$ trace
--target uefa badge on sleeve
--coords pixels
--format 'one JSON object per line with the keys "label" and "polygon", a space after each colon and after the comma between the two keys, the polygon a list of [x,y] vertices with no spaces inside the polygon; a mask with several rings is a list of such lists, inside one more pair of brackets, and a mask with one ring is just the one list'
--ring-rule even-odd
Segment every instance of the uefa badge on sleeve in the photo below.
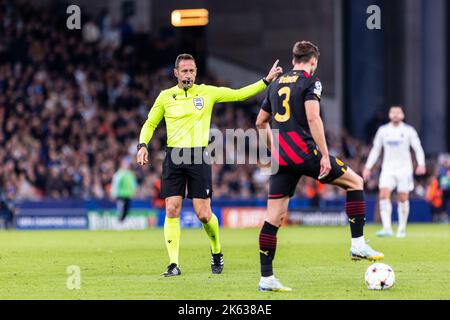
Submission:
{"label": "uefa badge on sleeve", "polygon": [[316,81],[315,83],[314,94],[315,94],[320,98],[322,94],[322,85],[320,81]]}
{"label": "uefa badge on sleeve", "polygon": [[197,98],[193,98],[193,102],[195,107],[200,110],[204,107],[204,101],[202,97],[195,97]]}

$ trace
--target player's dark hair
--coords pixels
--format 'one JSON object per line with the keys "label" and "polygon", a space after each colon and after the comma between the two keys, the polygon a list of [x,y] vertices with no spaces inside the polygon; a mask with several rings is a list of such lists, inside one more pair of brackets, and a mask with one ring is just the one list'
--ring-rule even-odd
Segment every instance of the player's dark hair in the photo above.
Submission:
{"label": "player's dark hair", "polygon": [[175,68],[178,68],[180,61],[185,60],[193,60],[195,63],[195,60],[193,56],[189,54],[183,53],[184,54],[179,54],[176,59],[175,62]]}
{"label": "player's dark hair", "polygon": [[293,57],[295,61],[295,63],[305,63],[309,62],[312,57],[319,58],[320,54],[318,47],[312,43],[308,41],[302,41],[295,43],[295,44],[293,48]]}
{"label": "player's dark hair", "polygon": [[395,105],[391,105],[389,109],[390,110],[393,108],[400,108],[403,112],[404,110],[404,109],[402,105],[398,104],[393,104]]}

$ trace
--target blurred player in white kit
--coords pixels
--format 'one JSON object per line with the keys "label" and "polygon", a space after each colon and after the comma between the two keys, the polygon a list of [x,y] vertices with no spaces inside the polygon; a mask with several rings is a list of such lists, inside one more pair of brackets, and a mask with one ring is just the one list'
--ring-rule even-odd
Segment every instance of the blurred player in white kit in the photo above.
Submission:
{"label": "blurred player in white kit", "polygon": [[390,122],[380,127],[377,132],[374,139],[373,146],[368,157],[363,173],[363,177],[366,182],[371,176],[371,170],[377,161],[382,148],[384,153],[381,172],[379,180],[379,206],[383,229],[378,232],[376,236],[385,237],[393,236],[391,220],[392,212],[391,194],[396,188],[398,195],[398,228],[396,236],[400,238],[406,237],[406,227],[410,208],[409,203],[409,193],[414,189],[413,172],[413,165],[410,148],[414,150],[418,165],[415,171],[416,175],[424,175],[426,172],[424,152],[420,140],[416,131],[413,127],[403,122],[405,116],[401,106],[392,106],[389,111],[389,116]]}

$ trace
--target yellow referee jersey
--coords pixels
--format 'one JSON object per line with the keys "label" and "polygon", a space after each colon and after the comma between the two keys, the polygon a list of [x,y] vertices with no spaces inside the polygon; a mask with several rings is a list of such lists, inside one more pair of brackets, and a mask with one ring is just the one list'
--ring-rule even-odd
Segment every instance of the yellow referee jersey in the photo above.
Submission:
{"label": "yellow referee jersey", "polygon": [[203,147],[207,146],[209,141],[209,134],[212,110],[215,103],[242,101],[263,91],[266,87],[265,81],[261,80],[260,81],[240,89],[232,89],[224,87],[218,87],[207,85],[193,85],[193,87],[186,90],[177,86],[162,91],[157,98],[140,133],[139,143],[144,143],[148,144],[156,128],[164,116],[167,129],[167,143],[168,147],[186,148]]}

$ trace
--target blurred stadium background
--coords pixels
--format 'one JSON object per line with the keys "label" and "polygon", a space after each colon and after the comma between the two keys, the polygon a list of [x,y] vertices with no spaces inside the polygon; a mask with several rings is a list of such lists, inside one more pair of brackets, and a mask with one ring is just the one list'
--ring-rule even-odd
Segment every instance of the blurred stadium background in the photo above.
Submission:
{"label": "blurred stadium background", "polygon": [[[277,57],[285,70],[290,68],[292,43],[305,39],[316,43],[322,51],[318,73],[324,86],[323,111],[331,153],[344,159],[361,174],[376,128],[387,121],[387,110],[392,103],[404,105],[408,122],[418,130],[427,156],[427,176],[418,178],[412,197],[410,222],[448,221],[444,213],[450,187],[449,129],[450,117],[448,46],[450,42],[450,5],[444,0],[269,0],[223,1],[141,0],[79,1],[0,1],[0,156],[1,227],[24,229],[140,229],[163,225],[164,208],[158,192],[165,141],[164,125],[160,126],[150,144],[151,166],[139,167],[134,162],[139,131],[155,98],[161,90],[174,85],[172,70],[176,55],[187,51],[197,58],[200,76],[196,82],[239,87],[261,78]],[[213,207],[224,227],[249,227],[259,225],[263,220],[268,184],[257,165],[215,165],[213,169],[214,194]],[[303,179],[291,204],[290,224],[346,224],[343,194],[336,188]],[[111,194],[113,176],[125,157],[130,157],[138,185],[127,221],[120,223],[117,218],[116,204]],[[211,126],[223,130],[229,128],[253,128],[262,96],[242,103],[216,105]],[[208,9],[208,23],[204,26],[174,27],[170,19],[174,9]],[[368,222],[378,222],[376,199],[377,175],[365,185],[368,195]],[[81,30],[70,30],[66,27],[67,7],[76,3],[81,9]],[[367,9],[371,4],[381,7],[381,30],[370,30],[366,27]],[[201,227],[188,200],[182,211],[182,226]]]}

